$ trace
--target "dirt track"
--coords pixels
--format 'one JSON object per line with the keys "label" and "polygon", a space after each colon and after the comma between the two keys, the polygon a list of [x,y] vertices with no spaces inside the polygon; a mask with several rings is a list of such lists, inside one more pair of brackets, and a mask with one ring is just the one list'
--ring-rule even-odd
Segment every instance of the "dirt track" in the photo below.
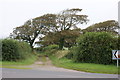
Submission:
{"label": "dirt track", "polygon": [[[31,68],[35,70],[43,70],[56,71],[67,71],[68,73],[68,71],[72,72],[70,71],[75,72],[81,72],[79,71],[78,71],[67,69],[56,67],[52,64],[51,60],[47,57],[46,56],[46,61],[44,62],[40,60],[37,61],[33,64],[28,66],[24,66],[24,67]],[[83,71],[83,73],[84,73],[84,72]]]}

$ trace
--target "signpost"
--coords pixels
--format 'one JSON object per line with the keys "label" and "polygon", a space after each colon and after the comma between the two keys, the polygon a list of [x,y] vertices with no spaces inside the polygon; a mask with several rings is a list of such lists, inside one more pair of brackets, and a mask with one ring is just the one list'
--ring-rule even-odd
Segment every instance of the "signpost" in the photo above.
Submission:
{"label": "signpost", "polygon": [[117,60],[117,68],[119,65],[120,54],[120,50],[112,50],[112,58],[113,60]]}

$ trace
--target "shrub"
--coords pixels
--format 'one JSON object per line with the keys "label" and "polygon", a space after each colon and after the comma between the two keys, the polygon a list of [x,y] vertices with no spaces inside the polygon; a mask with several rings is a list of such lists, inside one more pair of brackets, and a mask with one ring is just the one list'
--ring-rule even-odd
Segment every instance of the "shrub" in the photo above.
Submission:
{"label": "shrub", "polygon": [[25,43],[27,42],[22,42],[11,39],[4,39],[2,42],[2,61],[16,61],[24,59],[27,57],[31,54],[31,49],[29,45],[30,44]]}
{"label": "shrub", "polygon": [[73,59],[73,56],[75,52],[76,54],[77,46],[73,46],[72,49],[71,47],[69,52],[65,57],[69,59]]}
{"label": "shrub", "polygon": [[39,47],[33,49],[38,52],[42,52],[44,48],[43,46]]}
{"label": "shrub", "polygon": [[55,45],[50,45],[44,48],[43,50],[46,51],[54,49],[59,49],[59,46],[54,44]]}
{"label": "shrub", "polygon": [[73,58],[75,62],[82,62],[91,63],[106,64],[113,64],[114,62],[112,59],[112,50],[117,49],[116,42],[117,42],[116,39],[118,38],[113,37],[110,33],[102,32],[90,32],[92,33],[87,33],[81,36],[77,39],[77,47],[78,47],[76,51],[76,54],[75,52]]}

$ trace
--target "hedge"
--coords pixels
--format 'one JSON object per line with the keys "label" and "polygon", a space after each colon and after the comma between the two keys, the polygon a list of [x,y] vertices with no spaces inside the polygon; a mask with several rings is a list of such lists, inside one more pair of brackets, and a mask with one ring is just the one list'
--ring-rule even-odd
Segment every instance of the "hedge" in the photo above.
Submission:
{"label": "hedge", "polygon": [[102,32],[89,32],[81,36],[77,39],[77,49],[75,49],[73,56],[73,60],[76,62],[80,62],[91,63],[104,64],[108,65],[106,64],[114,64],[115,62],[116,61],[112,60],[112,50],[117,50],[118,48],[117,43],[118,45],[118,40],[117,42],[118,38],[117,37],[113,37],[110,33]]}
{"label": "hedge", "polygon": [[2,39],[0,39],[0,61],[2,61]]}
{"label": "hedge", "polygon": [[31,49],[28,43],[15,40],[11,39],[5,39],[3,40],[2,41],[2,61],[16,61],[26,59],[30,54],[31,56]]}

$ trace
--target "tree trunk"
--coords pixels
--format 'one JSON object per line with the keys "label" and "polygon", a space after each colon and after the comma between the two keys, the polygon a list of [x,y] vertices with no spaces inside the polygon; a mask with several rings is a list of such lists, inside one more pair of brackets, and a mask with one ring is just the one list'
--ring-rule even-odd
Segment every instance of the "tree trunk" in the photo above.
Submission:
{"label": "tree trunk", "polygon": [[64,45],[64,38],[60,38],[59,43],[59,49],[62,50]]}
{"label": "tree trunk", "polygon": [[31,40],[30,45],[30,46],[33,52],[33,42]]}

